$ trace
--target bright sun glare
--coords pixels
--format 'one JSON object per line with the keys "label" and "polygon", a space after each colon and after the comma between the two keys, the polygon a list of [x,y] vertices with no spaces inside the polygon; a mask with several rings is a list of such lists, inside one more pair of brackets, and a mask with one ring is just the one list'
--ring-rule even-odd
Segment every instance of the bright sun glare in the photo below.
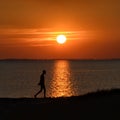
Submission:
{"label": "bright sun glare", "polygon": [[64,35],[58,35],[57,38],[57,42],[60,44],[64,44],[66,41],[66,36]]}

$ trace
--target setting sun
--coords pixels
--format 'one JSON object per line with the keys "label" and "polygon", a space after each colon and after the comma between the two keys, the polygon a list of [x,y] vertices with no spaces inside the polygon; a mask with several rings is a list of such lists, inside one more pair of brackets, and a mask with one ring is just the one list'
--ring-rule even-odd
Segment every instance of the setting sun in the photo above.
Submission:
{"label": "setting sun", "polygon": [[66,36],[64,35],[58,35],[57,38],[57,42],[60,44],[64,44],[66,41]]}

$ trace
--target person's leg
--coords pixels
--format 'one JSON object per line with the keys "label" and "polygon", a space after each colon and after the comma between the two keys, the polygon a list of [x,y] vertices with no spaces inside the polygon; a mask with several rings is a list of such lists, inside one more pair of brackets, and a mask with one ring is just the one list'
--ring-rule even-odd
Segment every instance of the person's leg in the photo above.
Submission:
{"label": "person's leg", "polygon": [[42,92],[42,86],[40,89],[34,96],[36,98],[39,93]]}
{"label": "person's leg", "polygon": [[44,85],[44,98],[46,98],[46,89]]}

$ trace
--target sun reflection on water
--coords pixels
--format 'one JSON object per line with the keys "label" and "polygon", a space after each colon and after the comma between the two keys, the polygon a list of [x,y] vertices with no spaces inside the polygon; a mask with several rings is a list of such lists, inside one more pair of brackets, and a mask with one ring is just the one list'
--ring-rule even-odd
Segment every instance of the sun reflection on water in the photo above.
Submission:
{"label": "sun reflection on water", "polygon": [[52,87],[52,91],[51,96],[54,97],[60,97],[67,96],[71,96],[73,95],[72,86],[70,78],[70,73],[71,75],[70,70],[69,63],[68,61],[60,60],[58,61],[56,61],[54,67],[54,72],[51,85]]}

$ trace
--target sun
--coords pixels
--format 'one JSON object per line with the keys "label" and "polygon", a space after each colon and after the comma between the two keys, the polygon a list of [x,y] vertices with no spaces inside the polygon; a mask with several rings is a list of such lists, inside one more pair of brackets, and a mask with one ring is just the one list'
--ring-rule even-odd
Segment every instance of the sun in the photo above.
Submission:
{"label": "sun", "polygon": [[58,35],[56,39],[59,44],[64,44],[66,41],[66,36],[64,35]]}

